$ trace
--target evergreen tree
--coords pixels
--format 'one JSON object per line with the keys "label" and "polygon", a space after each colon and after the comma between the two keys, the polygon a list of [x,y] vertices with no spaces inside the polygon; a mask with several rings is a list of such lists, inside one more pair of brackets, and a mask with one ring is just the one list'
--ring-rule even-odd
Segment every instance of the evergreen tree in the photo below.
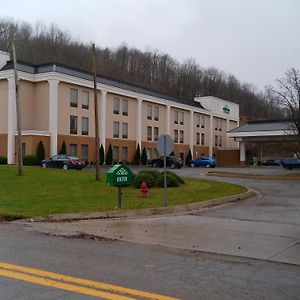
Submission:
{"label": "evergreen tree", "polygon": [[59,154],[67,154],[65,141],[64,140],[61,146],[61,150],[60,148]]}
{"label": "evergreen tree", "polygon": [[189,165],[190,160],[192,160],[192,154],[190,148],[186,158],[185,165]]}
{"label": "evergreen tree", "polygon": [[173,150],[170,155],[171,156],[175,156],[175,154]]}
{"label": "evergreen tree", "polygon": [[37,148],[37,156],[39,163],[43,160],[45,159],[45,149],[42,141],[40,141]]}
{"label": "evergreen tree", "polygon": [[141,163],[141,157],[140,146],[138,142],[136,149],[135,156],[134,154],[133,164],[136,165],[140,165]]}
{"label": "evergreen tree", "polygon": [[146,165],[147,163],[147,153],[145,147],[144,147],[142,151],[141,158],[141,163],[142,165]]}
{"label": "evergreen tree", "polygon": [[105,161],[105,157],[104,148],[102,144],[101,145],[101,146],[99,150],[99,153],[100,165],[104,165],[103,164]]}
{"label": "evergreen tree", "polygon": [[112,165],[113,159],[112,147],[110,143],[107,153],[105,162],[106,164],[107,165]]}

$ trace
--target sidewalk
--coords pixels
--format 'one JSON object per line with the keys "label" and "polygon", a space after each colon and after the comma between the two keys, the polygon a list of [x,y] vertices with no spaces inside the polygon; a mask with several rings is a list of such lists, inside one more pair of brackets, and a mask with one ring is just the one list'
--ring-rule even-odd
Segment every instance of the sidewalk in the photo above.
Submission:
{"label": "sidewalk", "polygon": [[261,222],[245,221],[189,215],[181,215],[177,216],[169,216],[145,218],[125,219],[87,220],[72,222],[37,222],[27,223],[26,226],[31,230],[57,236],[80,237],[107,238],[151,245],[158,245],[172,248],[206,252],[260,259],[270,261],[282,262],[291,264],[300,265],[300,229],[298,225],[278,224]]}

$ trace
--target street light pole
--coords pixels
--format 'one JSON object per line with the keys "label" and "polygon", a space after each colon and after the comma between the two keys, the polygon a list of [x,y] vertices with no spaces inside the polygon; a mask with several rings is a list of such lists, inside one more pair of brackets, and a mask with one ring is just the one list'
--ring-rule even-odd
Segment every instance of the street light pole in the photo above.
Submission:
{"label": "street light pole", "polygon": [[96,72],[97,74],[96,67],[96,54],[95,45],[93,42],[92,46],[93,56],[93,70],[94,90],[94,95],[95,115],[95,145],[96,161],[96,165],[95,163],[96,169],[96,181],[98,181],[100,180],[99,175],[100,171],[99,156],[99,132],[98,113],[98,106],[97,91]]}
{"label": "street light pole", "polygon": [[22,166],[22,144],[21,125],[20,107],[19,94],[19,85],[18,80],[17,63],[15,46],[15,42],[13,38],[12,43],[13,58],[14,66],[15,85],[16,97],[16,105],[17,125],[17,131],[18,133],[17,138],[17,142],[18,152],[17,150],[18,156],[18,175],[21,176],[23,175]]}

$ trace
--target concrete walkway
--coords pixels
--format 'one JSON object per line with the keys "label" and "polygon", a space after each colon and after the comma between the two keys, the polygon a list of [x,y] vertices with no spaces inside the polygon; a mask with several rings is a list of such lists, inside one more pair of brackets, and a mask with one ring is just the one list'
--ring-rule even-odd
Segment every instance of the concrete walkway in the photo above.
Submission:
{"label": "concrete walkway", "polygon": [[146,218],[130,219],[85,220],[81,221],[60,223],[62,222],[37,222],[27,223],[28,229],[48,234],[73,237],[80,236],[91,236],[94,238],[105,238],[121,240],[130,242],[162,246],[180,249],[199,251],[244,257],[253,258],[286,263],[300,265],[300,229],[298,225],[268,223],[264,222],[242,221],[240,220],[188,215],[170,216]]}

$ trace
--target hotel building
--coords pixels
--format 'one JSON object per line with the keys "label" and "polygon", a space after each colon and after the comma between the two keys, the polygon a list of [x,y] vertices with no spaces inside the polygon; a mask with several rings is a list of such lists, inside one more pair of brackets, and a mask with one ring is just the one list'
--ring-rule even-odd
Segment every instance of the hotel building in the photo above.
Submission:
{"label": "hotel building", "polygon": [[[149,159],[158,157],[156,146],[157,137],[162,134],[168,134],[174,139],[174,154],[185,159],[190,149],[194,158],[203,155],[215,156],[221,165],[228,165],[239,164],[239,156],[238,143],[227,137],[227,132],[239,126],[239,108],[237,104],[214,97],[196,97],[192,100],[181,99],[155,91],[109,78],[97,76],[97,84],[99,119],[99,139],[106,152],[110,144],[113,150],[113,160],[117,162],[122,161],[131,163],[139,143],[141,150],[145,147]],[[18,62],[19,94],[21,113],[22,145],[23,155],[36,154],[38,142],[43,141],[47,158],[58,153],[64,141],[67,147],[67,153],[78,157],[89,162],[95,161],[95,124],[93,78],[91,74],[68,66],[53,63],[38,65]],[[13,62],[9,60],[9,54],[0,50],[0,156],[6,156],[9,164],[16,164],[16,140],[17,130],[16,121],[15,84]]]}

